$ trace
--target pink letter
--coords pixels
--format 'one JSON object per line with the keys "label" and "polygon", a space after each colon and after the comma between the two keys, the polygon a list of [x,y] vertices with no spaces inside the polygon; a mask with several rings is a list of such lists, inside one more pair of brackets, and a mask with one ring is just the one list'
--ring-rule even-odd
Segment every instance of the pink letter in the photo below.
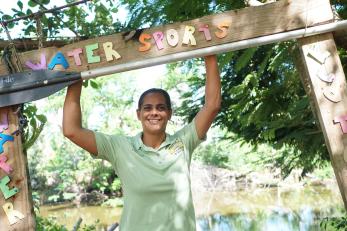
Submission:
{"label": "pink letter", "polygon": [[47,69],[46,63],[46,59],[45,54],[41,54],[41,62],[36,64],[34,64],[30,61],[26,61],[25,65],[31,69],[34,70],[38,70]]}
{"label": "pink letter", "polygon": [[164,48],[162,41],[164,37],[164,36],[163,32],[159,31],[158,32],[154,32],[153,35],[153,37],[157,46],[158,49],[160,50]]}
{"label": "pink letter", "polygon": [[83,53],[82,48],[77,48],[73,50],[68,52],[69,53],[67,53],[69,57],[74,57],[75,64],[78,66],[81,66],[81,60],[79,54]]}
{"label": "pink letter", "polygon": [[208,25],[206,24],[201,27],[199,29],[200,32],[203,32],[206,40],[209,41],[212,39],[211,36],[210,32],[208,28]]}
{"label": "pink letter", "polygon": [[9,173],[13,170],[10,165],[6,164],[7,158],[5,155],[1,155],[3,156],[0,156],[0,168],[4,170],[7,174],[11,174]]}
{"label": "pink letter", "polygon": [[344,116],[338,116],[334,118],[334,123],[340,123],[341,128],[343,133],[346,134],[347,132],[347,115],[342,115]]}

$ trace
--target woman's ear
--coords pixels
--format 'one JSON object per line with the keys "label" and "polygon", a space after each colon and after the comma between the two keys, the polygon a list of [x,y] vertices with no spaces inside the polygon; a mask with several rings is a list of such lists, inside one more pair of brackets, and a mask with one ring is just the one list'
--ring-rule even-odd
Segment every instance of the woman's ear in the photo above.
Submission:
{"label": "woman's ear", "polygon": [[138,109],[137,108],[136,112],[138,120],[140,120],[140,110]]}
{"label": "woman's ear", "polygon": [[172,109],[170,109],[169,112],[168,120],[170,120],[172,116]]}

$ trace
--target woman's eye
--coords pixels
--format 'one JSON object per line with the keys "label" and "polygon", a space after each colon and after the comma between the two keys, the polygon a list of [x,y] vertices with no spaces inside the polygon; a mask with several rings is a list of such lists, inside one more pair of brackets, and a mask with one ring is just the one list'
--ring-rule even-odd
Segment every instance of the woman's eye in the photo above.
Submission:
{"label": "woman's eye", "polygon": [[152,110],[151,109],[151,107],[144,107],[143,110],[148,111]]}
{"label": "woman's eye", "polygon": [[167,108],[164,106],[159,106],[158,109],[159,111],[163,111]]}

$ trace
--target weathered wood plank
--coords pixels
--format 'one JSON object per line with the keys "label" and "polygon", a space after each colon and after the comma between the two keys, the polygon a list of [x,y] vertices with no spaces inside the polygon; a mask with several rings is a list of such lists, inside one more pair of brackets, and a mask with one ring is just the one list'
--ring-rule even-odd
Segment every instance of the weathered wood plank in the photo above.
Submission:
{"label": "weathered wood plank", "polygon": [[[15,139],[12,141],[8,141],[3,144],[3,152],[0,156],[6,156],[7,158],[6,164],[8,164],[13,170],[8,174],[0,167],[0,180],[7,176],[10,176],[10,182],[6,185],[12,190],[14,186],[19,189],[19,192],[6,200],[3,195],[0,195],[0,224],[1,230],[18,231],[26,230],[31,231],[35,230],[35,225],[34,212],[33,210],[29,178],[27,167],[27,158],[22,149],[21,135],[12,135],[12,133],[16,131],[18,127],[18,117],[13,112],[10,106],[5,108],[0,108],[0,119],[3,114],[8,114],[8,129],[4,130],[0,128],[0,133],[2,130],[2,134],[10,135]],[[21,213],[25,216],[23,219],[12,225],[9,224],[8,218],[3,208],[4,205],[9,202],[13,204],[13,209]],[[1,190],[0,194],[2,194]]]}
{"label": "weathered wood plank", "polygon": [[[305,38],[298,40],[302,57],[305,63],[305,77],[313,90],[311,95],[313,98],[321,127],[324,135],[326,145],[328,149],[335,174],[346,209],[347,207],[347,136],[342,130],[341,123],[333,122],[340,116],[347,115],[347,96],[345,75],[336,48],[332,33],[320,35]],[[321,74],[328,77],[330,73],[335,76],[335,80],[331,83],[322,80],[319,76]],[[319,60],[326,52],[330,52],[330,56],[326,58],[324,63],[321,63],[316,59],[311,56],[316,56]]]}
{"label": "weathered wood plank", "polygon": [[[141,33],[146,33],[152,36],[150,40],[151,46],[150,50],[143,52],[137,51],[141,45],[138,40],[125,41],[121,33],[108,36],[104,36],[67,45],[61,48],[46,48],[45,51],[49,51],[49,54],[45,54],[47,59],[47,63],[51,62],[52,57],[58,50],[62,52],[70,65],[67,71],[81,71],[118,64],[134,61],[144,60],[148,58],[161,56],[196,49],[248,39],[312,26],[314,25],[327,23],[333,19],[333,15],[330,5],[329,0],[284,0],[258,7],[251,7],[208,16],[185,22],[172,24],[146,29]],[[20,54],[23,65],[28,59],[34,63],[39,63],[43,50],[36,50]],[[105,52],[102,45],[107,42],[112,42],[113,49],[117,51],[121,58],[110,61],[106,61]],[[191,26],[195,28],[194,36],[197,45],[192,45],[189,41],[188,45],[182,44],[186,26]],[[100,62],[88,63],[86,52],[86,46],[97,43],[98,48],[92,51],[94,56],[100,56]],[[166,34],[168,29],[174,29],[178,32],[179,41],[176,46],[170,46],[167,41]],[[158,31],[163,32],[164,36],[163,41],[163,49],[158,49],[153,37],[153,33]],[[74,58],[68,56],[68,52],[81,47],[83,52],[79,55],[82,65],[76,65]],[[227,35],[223,38],[218,38],[214,33],[222,31],[216,27],[223,24],[231,25],[226,29]],[[198,29],[207,24],[211,36],[211,40],[207,41],[203,32]],[[5,74],[8,72],[3,64],[0,67],[0,74]],[[58,64],[56,68],[62,68]],[[24,70],[29,67],[23,66]]]}

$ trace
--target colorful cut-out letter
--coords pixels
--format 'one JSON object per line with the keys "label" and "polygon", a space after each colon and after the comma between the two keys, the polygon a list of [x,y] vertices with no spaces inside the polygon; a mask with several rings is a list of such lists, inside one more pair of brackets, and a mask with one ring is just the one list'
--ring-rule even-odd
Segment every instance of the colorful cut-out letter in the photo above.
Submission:
{"label": "colorful cut-out letter", "polygon": [[151,35],[149,34],[144,33],[140,35],[139,40],[139,42],[143,45],[141,46],[137,49],[141,52],[147,51],[150,50],[151,46],[151,43],[146,41],[147,40],[151,38]]}
{"label": "colorful cut-out letter", "polygon": [[12,172],[13,170],[9,164],[8,166],[7,162],[6,164],[7,158],[5,155],[1,155],[0,158],[0,168],[6,172],[8,174],[10,174],[11,170]]}
{"label": "colorful cut-out letter", "polygon": [[216,31],[215,33],[216,37],[220,38],[221,39],[227,36],[227,30],[230,26],[230,24],[231,23],[225,22],[218,24],[217,28],[221,31]]}
{"label": "colorful cut-out letter", "polygon": [[338,116],[334,118],[334,123],[340,123],[341,128],[343,133],[346,134],[347,132],[347,115],[342,115],[344,116]]}
{"label": "colorful cut-out letter", "polygon": [[63,66],[66,70],[69,66],[68,62],[62,52],[57,52],[55,56],[53,58],[51,62],[49,63],[48,68],[48,69],[53,70],[56,65],[59,64]]}
{"label": "colorful cut-out letter", "polygon": [[16,223],[20,220],[24,219],[25,216],[20,212],[16,210],[14,210],[13,205],[13,204],[9,202],[7,203],[6,203],[2,206],[9,221],[10,225],[12,225]]}
{"label": "colorful cut-out letter", "polygon": [[12,136],[11,136],[4,134],[0,133],[0,154],[3,153],[4,149],[3,148],[4,143],[8,141],[14,141],[14,137]]}
{"label": "colorful cut-out letter", "polygon": [[2,192],[5,198],[6,199],[7,199],[13,196],[19,192],[19,190],[15,187],[14,186],[11,190],[7,185],[10,181],[10,180],[9,176],[6,176],[1,179],[0,180],[0,189]]}
{"label": "colorful cut-out letter", "polygon": [[153,33],[153,37],[155,41],[156,45],[159,51],[160,50],[164,48],[163,42],[162,42],[164,38],[164,36],[163,32],[159,31]]}
{"label": "colorful cut-out letter", "polygon": [[191,26],[187,26],[186,25],[184,34],[182,44],[188,45],[190,41],[191,46],[192,45],[196,45],[196,41],[194,36],[193,35],[194,31],[195,33],[195,27]]}
{"label": "colorful cut-out letter", "polygon": [[25,65],[31,69],[34,70],[39,70],[46,69],[46,59],[45,54],[41,54],[41,61],[42,62],[35,64],[30,61],[26,61]]}
{"label": "colorful cut-out letter", "polygon": [[208,28],[208,25],[207,24],[199,28],[199,31],[204,33],[205,38],[208,42],[209,41],[212,39],[211,36],[210,32]]}
{"label": "colorful cut-out letter", "polygon": [[67,53],[69,57],[73,57],[76,65],[79,66],[83,65],[81,64],[81,60],[79,55],[83,52],[82,49],[83,48],[77,48],[73,50],[68,52],[69,53]]}
{"label": "colorful cut-out letter", "polygon": [[94,55],[93,51],[99,48],[98,43],[96,43],[89,45],[85,46],[87,56],[87,60],[88,64],[92,63],[96,63],[101,61],[100,56],[94,56]]}
{"label": "colorful cut-out letter", "polygon": [[9,125],[8,118],[8,114],[6,113],[1,113],[0,116],[0,133],[7,129],[8,129]]}
{"label": "colorful cut-out letter", "polygon": [[178,32],[174,29],[170,29],[166,31],[166,38],[169,45],[173,47],[177,46],[177,45],[179,41],[179,37]]}
{"label": "colorful cut-out letter", "polygon": [[115,50],[113,50],[113,46],[112,42],[107,42],[103,43],[103,46],[107,62],[108,61],[112,61],[114,56],[116,59],[116,60],[121,58],[121,57],[117,51]]}

